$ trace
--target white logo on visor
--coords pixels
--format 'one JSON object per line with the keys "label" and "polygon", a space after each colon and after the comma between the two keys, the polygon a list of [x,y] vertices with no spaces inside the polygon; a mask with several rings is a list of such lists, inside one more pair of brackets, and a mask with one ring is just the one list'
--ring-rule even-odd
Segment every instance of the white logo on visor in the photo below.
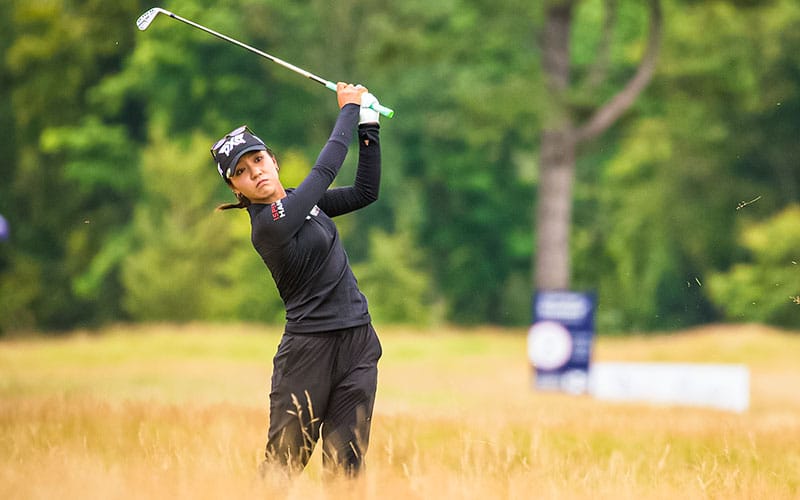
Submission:
{"label": "white logo on visor", "polygon": [[219,149],[218,154],[224,154],[227,156],[229,156],[232,150],[238,145],[247,143],[244,137],[244,132],[231,138],[222,145]]}

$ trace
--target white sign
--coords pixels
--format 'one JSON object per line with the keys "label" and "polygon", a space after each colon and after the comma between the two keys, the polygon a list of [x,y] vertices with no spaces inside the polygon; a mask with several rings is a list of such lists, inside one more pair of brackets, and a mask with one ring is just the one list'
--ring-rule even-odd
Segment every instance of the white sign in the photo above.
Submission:
{"label": "white sign", "polygon": [[659,404],[668,404],[711,407],[736,412],[744,412],[749,406],[749,396],[750,388],[748,367],[741,365],[678,363],[647,363],[593,362],[590,368],[589,379],[589,393],[599,399],[618,401],[641,401]]}

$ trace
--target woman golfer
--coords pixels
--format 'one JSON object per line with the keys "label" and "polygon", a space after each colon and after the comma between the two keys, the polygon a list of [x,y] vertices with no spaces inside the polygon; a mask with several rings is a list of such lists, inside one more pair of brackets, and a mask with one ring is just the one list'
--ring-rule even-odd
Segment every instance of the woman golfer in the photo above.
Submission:
{"label": "woman golfer", "polygon": [[[380,178],[379,114],[366,106],[378,101],[364,87],[337,83],[337,97],[340,111],[332,132],[309,174],[296,189],[283,187],[279,179],[279,167],[272,151],[244,125],[217,141],[211,151],[220,174],[238,199],[236,204],[222,205],[219,209],[246,208],[251,220],[251,241],[272,275],[286,308],[286,324],[274,361],[270,397],[270,419],[265,464],[278,463],[292,473],[304,469],[321,434],[325,469],[355,475],[361,469],[368,444],[377,380],[377,363],[382,353],[380,342],[372,326],[366,299],[359,289],[332,218],[364,207],[377,199]],[[359,151],[357,170],[353,186],[330,188],[346,156],[355,129],[358,135]]]}

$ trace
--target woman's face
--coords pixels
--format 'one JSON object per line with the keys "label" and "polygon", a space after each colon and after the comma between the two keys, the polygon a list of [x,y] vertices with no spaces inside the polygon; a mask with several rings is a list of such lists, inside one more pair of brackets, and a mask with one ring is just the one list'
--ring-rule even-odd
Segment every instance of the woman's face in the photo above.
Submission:
{"label": "woman's face", "polygon": [[279,179],[277,165],[271,156],[265,151],[257,151],[243,155],[239,160],[230,179],[234,192],[244,195],[253,203],[270,204],[286,196]]}

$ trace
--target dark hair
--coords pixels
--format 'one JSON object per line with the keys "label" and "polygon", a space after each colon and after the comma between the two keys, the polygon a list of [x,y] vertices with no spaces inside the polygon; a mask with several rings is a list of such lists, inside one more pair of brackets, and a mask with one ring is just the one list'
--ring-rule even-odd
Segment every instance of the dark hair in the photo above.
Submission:
{"label": "dark hair", "polygon": [[[219,205],[216,209],[216,211],[222,211],[230,209],[243,209],[248,207],[251,203],[249,199],[240,193],[235,195],[238,199],[238,203],[230,203]],[[230,181],[226,179],[226,183],[230,185]]]}
{"label": "dark hair", "polygon": [[[216,211],[222,211],[232,209],[244,209],[251,205],[251,201],[245,196],[240,193],[235,195],[239,203],[232,203],[222,204],[216,207]],[[267,146],[266,151],[275,164],[277,169],[280,170],[277,161],[277,159],[273,151]],[[223,179],[230,188],[233,189],[232,181],[228,178],[224,177]],[[252,153],[256,153],[259,151],[254,151]],[[250,153],[245,153],[245,155],[250,154]]]}

